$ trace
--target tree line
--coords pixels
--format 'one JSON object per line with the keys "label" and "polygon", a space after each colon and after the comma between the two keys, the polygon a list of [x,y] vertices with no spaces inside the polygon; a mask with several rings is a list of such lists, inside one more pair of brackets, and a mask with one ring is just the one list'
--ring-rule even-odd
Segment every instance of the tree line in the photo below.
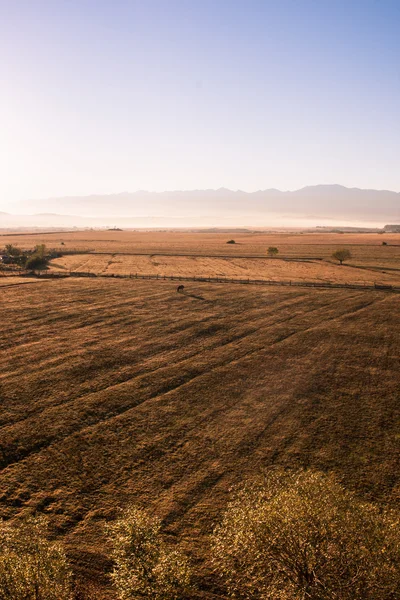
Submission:
{"label": "tree line", "polygon": [[28,250],[24,250],[12,244],[7,244],[1,253],[1,261],[3,265],[10,265],[17,266],[24,269],[31,270],[38,270],[46,268],[51,259],[62,255],[57,251],[48,249],[45,244],[38,244],[32,249]]}

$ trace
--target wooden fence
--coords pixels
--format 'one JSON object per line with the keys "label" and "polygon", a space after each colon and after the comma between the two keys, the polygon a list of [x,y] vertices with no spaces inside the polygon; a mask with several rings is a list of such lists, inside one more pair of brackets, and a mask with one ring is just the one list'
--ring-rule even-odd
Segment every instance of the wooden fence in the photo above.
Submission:
{"label": "wooden fence", "polygon": [[277,286],[300,287],[307,287],[329,289],[348,289],[371,290],[380,290],[398,292],[400,291],[400,286],[395,286],[376,282],[372,284],[348,283],[315,282],[309,281],[253,279],[210,276],[211,277],[199,276],[186,276],[133,273],[127,274],[114,274],[87,272],[70,271],[70,272],[41,271],[34,274],[36,276],[42,278],[67,278],[71,277],[98,278],[129,279],[156,280],[167,280],[181,282],[200,282],[251,285]]}
{"label": "wooden fence", "polygon": [[88,254],[92,254],[93,253],[91,249],[85,248],[68,248],[64,246],[57,246],[47,249],[50,251],[48,252],[55,251],[59,253],[63,256],[74,255]]}
{"label": "wooden fence", "polygon": [[141,252],[103,251],[94,251],[87,251],[92,255],[96,255],[131,256],[140,256],[163,257],[177,257],[200,258],[238,259],[247,259],[278,260],[288,262],[304,262],[322,261],[327,260],[323,257],[305,256],[274,256],[255,254],[212,254],[190,253],[151,252]]}

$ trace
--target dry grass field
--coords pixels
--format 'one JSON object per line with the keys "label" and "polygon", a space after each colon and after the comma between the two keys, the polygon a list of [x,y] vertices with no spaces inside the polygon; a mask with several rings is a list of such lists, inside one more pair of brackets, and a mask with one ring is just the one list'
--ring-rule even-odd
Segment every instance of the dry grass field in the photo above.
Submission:
{"label": "dry grass field", "polygon": [[335,264],[334,262],[305,260],[301,261],[294,260],[243,258],[208,257],[196,256],[191,257],[177,256],[164,256],[154,255],[148,256],[89,254],[65,256],[51,262],[51,269],[56,271],[89,272],[98,274],[117,275],[137,274],[176,276],[226,277],[258,279],[267,279],[277,281],[301,281],[320,282],[369,284],[378,283],[400,285],[400,268],[396,270],[361,268],[352,266]]}
{"label": "dry grass field", "polygon": [[[164,231],[81,231],[70,233],[56,233],[0,236],[0,244],[13,243],[24,249],[30,248],[39,243],[45,243],[48,247],[63,250],[81,249],[100,254],[88,254],[66,255],[52,262],[50,268],[57,271],[86,271],[103,274],[151,274],[185,276],[215,276],[320,282],[369,284],[376,283],[400,285],[400,234],[279,233],[250,232],[246,233],[203,233]],[[353,258],[341,267],[331,258],[332,252],[339,248],[350,249]],[[251,258],[255,256],[266,256],[268,246],[276,246],[279,250],[279,259]],[[235,239],[236,244],[227,244],[228,239]],[[299,258],[309,259],[304,261],[292,260]],[[324,260],[309,260],[317,257]]]}
{"label": "dry grass field", "polygon": [[[227,233],[215,232],[141,231],[102,231],[94,230],[66,233],[14,234],[0,235],[0,246],[9,243],[18,245],[22,248],[30,248],[39,243],[44,243],[50,247],[59,247],[63,241],[65,248],[82,248],[94,251],[100,251],[112,254],[118,252],[184,254],[251,255],[257,254],[265,255],[268,246],[277,246],[280,250],[280,255],[288,257],[305,256],[329,258],[334,248],[345,247],[350,249],[356,262],[376,262],[389,266],[400,259],[400,234],[392,233],[379,234],[349,233],[302,233],[298,232],[276,233],[268,233],[260,231],[247,233],[231,232]],[[225,242],[233,238],[236,243],[231,245]],[[382,246],[382,242],[386,242],[388,246]]]}
{"label": "dry grass field", "polygon": [[33,285],[31,284],[37,285],[37,283],[41,283],[37,280],[27,280],[27,278],[23,277],[14,276],[10,277],[4,276],[0,276],[0,288],[23,285]]}
{"label": "dry grass field", "polygon": [[[162,518],[164,531],[172,540],[181,539],[193,558],[200,584],[207,590],[207,536],[225,505],[231,485],[271,464],[313,467],[336,472],[347,488],[355,489],[361,497],[384,503],[400,504],[400,419],[399,415],[400,369],[400,296],[379,291],[325,290],[187,283],[184,294],[177,294],[172,281],[72,279],[37,281],[0,288],[2,305],[0,396],[2,401],[0,440],[0,514],[9,519],[33,510],[47,514],[57,535],[63,537],[80,576],[107,590],[108,551],[103,532],[104,522],[116,515],[116,508],[132,501],[148,507]],[[382,249],[372,246],[371,253]]]}

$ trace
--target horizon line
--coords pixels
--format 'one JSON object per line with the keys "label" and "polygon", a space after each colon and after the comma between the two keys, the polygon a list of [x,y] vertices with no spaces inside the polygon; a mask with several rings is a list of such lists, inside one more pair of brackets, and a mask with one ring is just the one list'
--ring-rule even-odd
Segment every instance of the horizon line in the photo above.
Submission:
{"label": "horizon line", "polygon": [[26,202],[40,200],[59,199],[79,197],[108,196],[129,194],[128,195],[143,193],[155,194],[174,193],[205,192],[222,192],[241,193],[250,195],[253,194],[270,192],[289,193],[294,193],[306,190],[310,188],[325,188],[334,187],[354,191],[354,190],[367,192],[371,191],[376,192],[387,192],[396,194],[400,194],[400,190],[397,191],[385,188],[365,188],[354,186],[350,187],[340,184],[333,183],[329,184],[313,184],[290,190],[288,189],[282,190],[278,188],[269,188],[259,189],[252,191],[248,191],[240,189],[233,189],[222,186],[218,188],[203,188],[181,189],[166,189],[161,191],[144,189],[141,188],[134,191],[129,191],[125,190],[120,192],[96,192],[85,194],[80,194],[56,195],[45,197],[27,198],[15,202]]}

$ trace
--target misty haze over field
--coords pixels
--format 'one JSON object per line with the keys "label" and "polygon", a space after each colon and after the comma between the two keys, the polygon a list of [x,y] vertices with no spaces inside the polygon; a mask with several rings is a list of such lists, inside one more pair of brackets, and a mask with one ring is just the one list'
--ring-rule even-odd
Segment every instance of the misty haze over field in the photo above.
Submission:
{"label": "misty haze over field", "polygon": [[48,227],[242,227],[379,226],[400,220],[400,153],[399,2],[327,2],[279,0],[177,2],[99,1],[95,3],[54,1],[41,3],[30,1],[0,3],[0,48],[7,61],[2,72],[0,159],[0,212],[0,228],[29,226]]}
{"label": "misty haze over field", "polygon": [[288,226],[345,225],[379,227],[389,222],[398,222],[400,218],[400,194],[392,191],[365,190],[334,185],[316,185],[293,191],[282,191],[275,189],[262,190],[251,193],[226,189],[158,192],[139,191],[132,193],[125,192],[116,194],[67,197],[25,201],[14,205],[12,214],[0,213],[0,227],[17,226],[84,226],[169,227],[250,226],[259,227]]}

